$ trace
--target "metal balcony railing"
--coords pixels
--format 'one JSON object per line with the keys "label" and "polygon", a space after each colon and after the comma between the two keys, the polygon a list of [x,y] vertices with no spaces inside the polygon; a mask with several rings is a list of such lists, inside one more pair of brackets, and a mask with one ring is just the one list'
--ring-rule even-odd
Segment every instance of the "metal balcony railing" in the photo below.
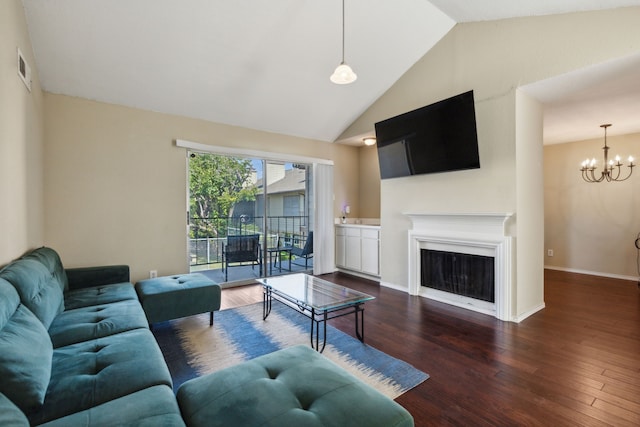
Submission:
{"label": "metal balcony railing", "polygon": [[[189,218],[189,250],[190,266],[212,265],[216,268],[215,264],[221,264],[223,245],[226,241],[226,237],[230,235],[240,235],[259,234],[261,243],[264,248],[265,236],[263,228],[263,217],[252,217],[243,215],[238,217],[224,218],[219,217],[203,218]],[[267,221],[268,233],[266,237],[267,248],[277,247],[280,238],[280,245],[304,246],[309,231],[308,226],[309,216],[268,216]]]}

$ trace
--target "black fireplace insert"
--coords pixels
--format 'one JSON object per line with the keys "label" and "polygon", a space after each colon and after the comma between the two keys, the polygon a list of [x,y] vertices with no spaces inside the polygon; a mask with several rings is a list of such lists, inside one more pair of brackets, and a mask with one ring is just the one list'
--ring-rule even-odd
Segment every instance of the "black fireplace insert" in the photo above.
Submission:
{"label": "black fireplace insert", "polygon": [[427,287],[451,293],[494,303],[495,299],[495,268],[494,257],[488,256],[425,249],[421,249],[421,285]]}

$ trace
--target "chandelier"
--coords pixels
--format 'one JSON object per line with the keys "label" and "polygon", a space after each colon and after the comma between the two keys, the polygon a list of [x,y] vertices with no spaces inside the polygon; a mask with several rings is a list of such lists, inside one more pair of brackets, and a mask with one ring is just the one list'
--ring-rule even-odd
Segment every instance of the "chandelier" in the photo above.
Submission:
{"label": "chandelier", "polygon": [[629,172],[624,178],[621,178],[622,168],[623,164],[621,162],[620,156],[616,156],[614,160],[608,160],[608,152],[610,148],[607,144],[606,138],[607,134],[607,128],[611,126],[611,124],[604,124],[600,126],[604,129],[604,161],[603,165],[604,169],[600,174],[599,178],[596,178],[595,170],[597,169],[595,158],[585,160],[581,166],[582,178],[587,182],[594,183],[606,180],[607,182],[616,181],[624,181],[630,177],[632,173],[634,165],[634,158],[629,155],[628,162]]}

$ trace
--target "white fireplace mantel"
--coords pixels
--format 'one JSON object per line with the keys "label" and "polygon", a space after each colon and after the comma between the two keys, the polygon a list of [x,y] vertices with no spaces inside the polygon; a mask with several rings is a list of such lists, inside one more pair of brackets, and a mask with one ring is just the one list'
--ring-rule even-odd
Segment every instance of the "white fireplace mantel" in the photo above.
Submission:
{"label": "white fireplace mantel", "polygon": [[513,213],[404,213],[411,219],[413,226],[412,230],[430,230],[437,232],[440,230],[455,231],[461,233],[499,235],[503,236],[507,234],[506,228],[508,220],[512,217]]}
{"label": "white fireplace mantel", "polygon": [[[412,220],[412,227],[409,231],[408,265],[409,293],[413,295],[419,295],[450,304],[491,315],[503,320],[512,320],[511,311],[512,265],[513,261],[512,250],[512,237],[508,235],[507,226],[508,220],[512,217],[512,213],[404,213]],[[424,287],[420,283],[420,249],[432,249],[493,256],[495,264],[495,303],[489,303]]]}

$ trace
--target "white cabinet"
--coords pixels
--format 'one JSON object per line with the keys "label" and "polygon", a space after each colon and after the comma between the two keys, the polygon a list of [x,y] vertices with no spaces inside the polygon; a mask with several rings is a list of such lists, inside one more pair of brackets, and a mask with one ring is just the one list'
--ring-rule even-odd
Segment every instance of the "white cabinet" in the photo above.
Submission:
{"label": "white cabinet", "polygon": [[349,225],[336,225],[336,265],[337,267],[374,276],[379,276],[379,227],[375,226]]}
{"label": "white cabinet", "polygon": [[379,230],[367,229],[363,229],[361,239],[361,270],[365,273],[379,276]]}
{"label": "white cabinet", "polygon": [[357,271],[361,270],[361,244],[360,229],[353,227],[345,227],[346,235],[346,240],[345,267]]}
{"label": "white cabinet", "polygon": [[336,249],[335,247],[336,266],[344,268],[346,265],[346,231],[344,227],[336,227],[336,234],[335,239]]}

